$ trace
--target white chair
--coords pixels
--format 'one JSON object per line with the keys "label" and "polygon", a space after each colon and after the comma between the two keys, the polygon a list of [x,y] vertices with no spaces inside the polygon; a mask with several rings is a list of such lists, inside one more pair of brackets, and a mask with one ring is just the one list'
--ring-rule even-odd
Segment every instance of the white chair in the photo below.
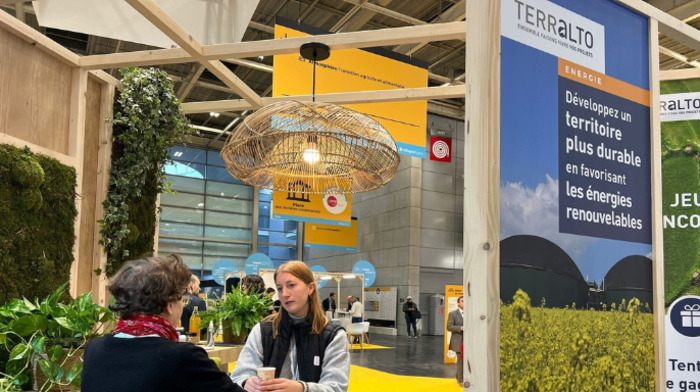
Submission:
{"label": "white chair", "polygon": [[366,338],[368,344],[370,343],[366,334],[369,328],[369,322],[362,322],[360,323],[354,323],[350,324],[347,330],[348,342],[350,346],[353,346],[353,337],[360,337],[360,342],[361,350],[363,347],[363,343]]}

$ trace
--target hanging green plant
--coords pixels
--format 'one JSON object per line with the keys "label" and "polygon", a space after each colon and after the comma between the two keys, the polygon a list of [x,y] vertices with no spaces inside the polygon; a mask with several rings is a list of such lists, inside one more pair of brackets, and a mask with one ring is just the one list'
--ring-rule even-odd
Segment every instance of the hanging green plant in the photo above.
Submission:
{"label": "hanging green plant", "polygon": [[156,198],[163,190],[164,165],[170,160],[169,151],[189,131],[188,123],[181,109],[180,102],[174,93],[172,81],[165,72],[155,69],[130,68],[121,70],[123,87],[114,105],[112,163],[107,198],[103,203],[105,214],[101,221],[101,242],[107,254],[106,274],[110,276],[118,270],[125,261],[152,252],[156,225]]}

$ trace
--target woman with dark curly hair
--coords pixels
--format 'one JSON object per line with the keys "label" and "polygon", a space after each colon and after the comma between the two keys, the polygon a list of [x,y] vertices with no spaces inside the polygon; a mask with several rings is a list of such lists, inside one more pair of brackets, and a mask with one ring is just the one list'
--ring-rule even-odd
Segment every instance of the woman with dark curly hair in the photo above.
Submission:
{"label": "woman with dark curly hair", "polygon": [[203,349],[192,344],[178,342],[178,335],[174,327],[182,314],[191,272],[178,255],[170,255],[165,257],[150,257],[127,262],[112,279],[108,289],[116,301],[109,307],[120,316],[117,326],[113,332],[90,342],[86,347],[82,377],[81,392],[179,391],[242,391],[226,374],[220,371]]}
{"label": "woman with dark curly hair", "polygon": [[261,295],[265,293],[265,283],[263,279],[260,275],[256,274],[251,274],[243,277],[241,281],[241,290],[251,295]]}

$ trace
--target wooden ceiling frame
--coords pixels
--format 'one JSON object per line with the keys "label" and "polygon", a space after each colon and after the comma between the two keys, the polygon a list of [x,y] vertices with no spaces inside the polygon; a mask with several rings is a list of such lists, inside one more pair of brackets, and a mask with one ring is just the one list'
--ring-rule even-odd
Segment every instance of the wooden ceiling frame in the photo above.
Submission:
{"label": "wooden ceiling frame", "polygon": [[[215,60],[250,58],[262,56],[297,53],[301,45],[311,41],[324,43],[332,50],[353,49],[423,42],[428,36],[432,41],[453,40],[465,40],[466,24],[464,21],[446,23],[373,30],[292,38],[251,41],[230,44],[206,45],[202,47],[201,59]],[[145,66],[192,62],[197,61],[182,48],[175,48],[88,56],[80,58],[80,66],[87,69],[100,69],[130,66]]]}
{"label": "wooden ceiling frame", "polygon": [[[466,25],[465,21],[334,34],[243,42],[230,44],[203,45],[166,13],[152,0],[125,0],[156,27],[178,44],[180,48],[86,56],[78,58],[77,62],[80,67],[87,70],[197,62],[206,68],[243,99],[195,102],[183,104],[184,113],[231,112],[256,109],[279,100],[280,98],[262,98],[257,94],[220,61],[222,60],[297,53],[302,44],[312,41],[326,43],[332,50],[351,49],[425,42],[427,37],[432,41],[455,40],[465,41]],[[462,98],[465,94],[465,85],[401,89],[315,95],[318,101],[340,104],[456,98]],[[289,100],[311,101],[311,95],[283,97]]]}
{"label": "wooden ceiling frame", "polygon": [[204,58],[204,47],[185,29],[181,26],[170,16],[165,12],[152,0],[126,0],[127,3],[133,7],[156,27],[186,51],[195,61],[199,62],[220,80],[255,108],[262,107],[261,97],[220,61]]}

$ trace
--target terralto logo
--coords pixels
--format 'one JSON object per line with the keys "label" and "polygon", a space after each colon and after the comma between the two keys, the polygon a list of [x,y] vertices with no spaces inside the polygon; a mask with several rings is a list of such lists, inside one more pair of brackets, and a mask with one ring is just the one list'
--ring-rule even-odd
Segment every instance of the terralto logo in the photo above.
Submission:
{"label": "terralto logo", "polygon": [[605,30],[604,26],[570,10],[546,0],[503,0],[501,12],[502,20],[502,35],[515,41],[605,74]]}
{"label": "terralto logo", "polygon": [[574,44],[582,45],[589,49],[593,48],[595,42],[593,33],[584,26],[578,25],[575,21],[571,21],[554,13],[550,13],[551,11],[538,8],[536,5],[529,4],[524,1],[517,0],[513,0],[517,5],[517,17],[519,21],[524,23],[548,34],[554,34],[567,41]]}

